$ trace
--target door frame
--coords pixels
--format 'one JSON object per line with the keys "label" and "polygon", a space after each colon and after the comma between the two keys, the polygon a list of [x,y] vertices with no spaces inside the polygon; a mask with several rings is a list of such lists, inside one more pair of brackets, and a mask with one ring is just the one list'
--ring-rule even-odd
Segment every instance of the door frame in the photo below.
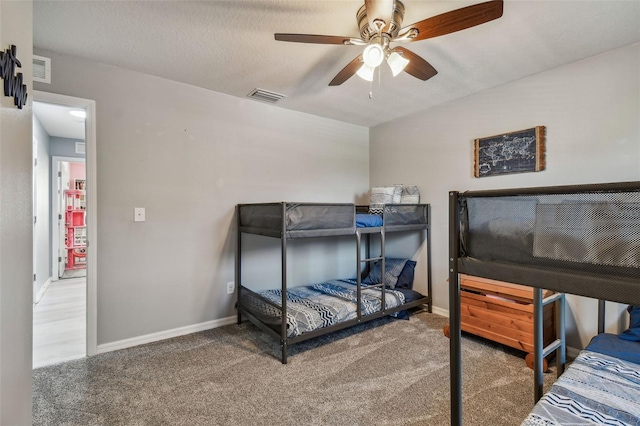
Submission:
{"label": "door frame", "polygon": [[33,252],[32,267],[34,276],[33,283],[33,303],[37,303],[37,282],[35,278],[38,269],[37,258],[37,245],[38,235],[36,231],[37,217],[37,210],[38,202],[37,204],[38,189],[37,180],[38,182],[37,169],[38,149],[39,141],[33,133],[32,140],[32,177],[33,175],[32,184],[32,210],[33,214],[32,227],[32,238]]}
{"label": "door frame", "polygon": [[86,168],[86,162],[85,158],[79,157],[53,156],[51,158],[51,218],[52,229],[51,238],[52,279],[57,281],[60,277],[58,259],[60,255],[59,250],[62,245],[60,239],[60,231],[58,221],[60,220],[57,216],[63,212],[63,208],[61,204],[62,194],[57,194],[57,185],[59,166],[59,162],[76,163],[84,163]]}
{"label": "door frame", "polygon": [[36,101],[83,109],[86,111],[85,126],[85,134],[86,152],[85,156],[86,174],[86,196],[87,210],[86,214],[87,236],[87,281],[86,302],[87,328],[86,349],[87,357],[97,354],[97,249],[98,245],[97,234],[97,177],[96,168],[97,164],[96,113],[96,106],[94,100],[85,99],[41,91],[33,89],[33,100]]}

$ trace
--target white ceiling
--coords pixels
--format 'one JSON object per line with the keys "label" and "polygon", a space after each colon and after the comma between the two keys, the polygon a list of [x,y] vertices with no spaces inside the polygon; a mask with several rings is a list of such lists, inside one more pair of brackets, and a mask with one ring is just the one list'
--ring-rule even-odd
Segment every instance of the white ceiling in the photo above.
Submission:
{"label": "white ceiling", "polygon": [[[371,84],[354,76],[340,86],[327,87],[334,76],[364,48],[357,46],[325,45],[279,42],[274,40],[274,32],[302,33],[359,37],[355,14],[364,1],[261,0],[193,1],[79,1],[35,0],[34,5],[34,47],[142,72],[244,98],[256,87],[287,95],[277,106],[369,127],[540,72],[640,41],[640,1],[589,0],[581,1],[539,0],[531,1],[505,0],[503,15],[500,19],[456,33],[403,45],[428,61],[440,73],[426,82],[403,73],[394,78],[386,66],[381,67],[381,79]],[[406,11],[403,26],[480,1],[432,1],[404,0]]]}
{"label": "white ceiling", "polygon": [[69,111],[78,111],[78,108],[72,108],[51,104],[33,101],[33,112],[47,132],[49,136],[75,139],[80,140],[85,140],[85,119],[71,115]]}

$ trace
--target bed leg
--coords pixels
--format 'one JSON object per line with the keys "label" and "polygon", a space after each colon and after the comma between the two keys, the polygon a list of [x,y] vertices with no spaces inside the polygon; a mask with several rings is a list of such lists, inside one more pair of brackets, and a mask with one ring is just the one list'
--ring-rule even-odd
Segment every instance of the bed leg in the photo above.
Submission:
{"label": "bed leg", "polygon": [[237,318],[237,324],[240,325],[242,321],[241,314],[239,310],[238,309]]}
{"label": "bed leg", "polygon": [[286,342],[282,341],[281,344],[281,360],[282,364],[287,364],[287,346]]}

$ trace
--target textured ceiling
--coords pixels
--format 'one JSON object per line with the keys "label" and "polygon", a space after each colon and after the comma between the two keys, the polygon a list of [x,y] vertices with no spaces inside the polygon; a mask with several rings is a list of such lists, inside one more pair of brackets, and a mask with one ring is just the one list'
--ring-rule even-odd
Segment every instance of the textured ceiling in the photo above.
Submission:
{"label": "textured ceiling", "polygon": [[[403,45],[431,63],[439,74],[425,82],[403,73],[394,78],[386,66],[372,84],[354,76],[340,86],[327,87],[334,76],[364,48],[355,46],[302,44],[274,41],[274,32],[304,33],[359,37],[355,16],[363,1],[244,0],[224,1],[69,1],[35,0],[34,5],[34,47],[142,72],[244,98],[256,87],[287,95],[277,106],[369,127],[493,87],[632,43],[640,41],[640,1],[575,1],[542,0],[530,1],[505,0],[503,18],[467,30]],[[405,0],[404,26],[447,11],[481,2]]]}

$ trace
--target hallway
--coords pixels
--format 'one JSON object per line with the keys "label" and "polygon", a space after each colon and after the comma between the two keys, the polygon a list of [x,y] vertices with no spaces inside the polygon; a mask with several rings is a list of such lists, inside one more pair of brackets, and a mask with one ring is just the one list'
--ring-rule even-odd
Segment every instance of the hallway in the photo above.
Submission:
{"label": "hallway", "polygon": [[33,316],[33,368],[54,364],[86,356],[86,278],[75,278],[56,281],[51,283],[39,303],[34,305]]}

